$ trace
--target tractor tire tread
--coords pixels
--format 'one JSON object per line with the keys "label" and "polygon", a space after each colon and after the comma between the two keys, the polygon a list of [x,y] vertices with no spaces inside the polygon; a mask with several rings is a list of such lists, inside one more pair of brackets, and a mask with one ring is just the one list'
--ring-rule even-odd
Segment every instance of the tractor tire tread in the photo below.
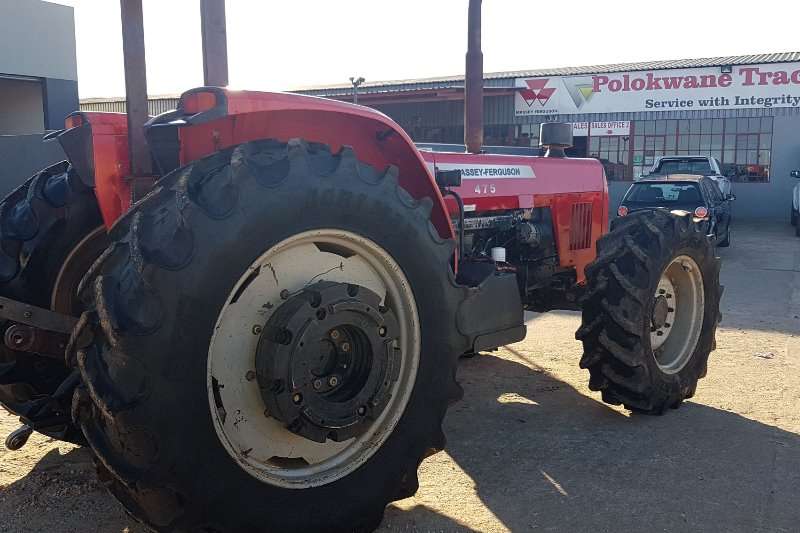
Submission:
{"label": "tractor tire tread", "polygon": [[[584,352],[580,366],[590,371],[590,390],[601,391],[604,402],[622,405],[635,412],[660,415],[668,408],[675,408],[684,400],[694,394],[698,380],[705,375],[709,353],[715,348],[714,337],[720,314],[719,259],[715,256],[713,242],[690,217],[680,213],[656,210],[633,213],[614,225],[612,231],[598,240],[596,259],[586,267],[587,285],[582,308],[582,324],[575,337],[583,342]],[[675,254],[691,253],[703,272],[706,305],[700,337],[692,357],[684,369],[672,376],[660,371],[650,347],[649,328],[643,317],[649,316],[652,297],[662,270]]]}
{"label": "tractor tire tread", "polygon": [[[177,452],[172,448],[171,437],[159,431],[153,419],[165,391],[181,386],[186,378],[165,359],[140,348],[160,335],[159,330],[176,312],[169,295],[160,294],[152,280],[168,271],[183,276],[183,271],[201,268],[194,261],[201,243],[196,228],[217,226],[221,240],[247,217],[253,204],[245,199],[246,192],[292,190],[304,184],[307,203],[325,201],[331,183],[350,180],[347,191],[371,189],[376,198],[396,197],[406,210],[408,226],[420,228],[420,233],[430,237],[429,249],[433,250],[442,272],[447,272],[446,289],[453,306],[461,305],[469,292],[456,284],[450,263],[455,246],[451,239],[442,239],[430,221],[432,202],[430,198],[414,199],[398,182],[398,168],[390,165],[382,171],[360,161],[351,147],[344,146],[335,154],[325,145],[294,139],[284,142],[260,139],[228,148],[179,168],[159,180],[153,190],[116,223],[111,233],[112,244],[82,280],[80,292],[87,309],[86,327],[94,332],[94,344],[77,352],[75,359],[85,384],[73,414],[96,454],[100,477],[131,515],[159,532],[220,531],[222,526],[208,526],[205,510],[188,497],[172,468]],[[230,513],[221,520],[238,523],[233,530],[316,531],[371,531],[380,523],[386,504],[411,495],[418,489],[417,470],[422,459],[445,446],[441,426],[447,403],[456,400],[462,391],[455,380],[456,352],[447,363],[447,382],[440,393],[446,400],[426,413],[413,443],[409,444],[402,475],[362,507],[357,520],[346,523],[327,522],[315,513],[301,513],[293,524],[274,515],[272,529],[240,524],[248,519]],[[453,324],[452,332],[443,332],[456,347],[467,343]],[[346,201],[369,210],[363,195],[352,194]],[[296,209],[314,208],[299,204]]]}

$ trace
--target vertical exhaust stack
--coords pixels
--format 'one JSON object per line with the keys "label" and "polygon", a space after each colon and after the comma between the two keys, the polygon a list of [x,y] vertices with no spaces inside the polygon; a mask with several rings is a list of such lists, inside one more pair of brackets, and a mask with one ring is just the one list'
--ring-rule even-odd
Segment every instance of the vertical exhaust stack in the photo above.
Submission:
{"label": "vertical exhaust stack", "polygon": [[481,47],[481,6],[482,0],[470,0],[468,15],[468,48],[466,56],[465,91],[465,143],[466,151],[470,153],[480,153],[483,143],[483,57]]}
{"label": "vertical exhaust stack", "polygon": [[215,86],[224,87],[229,85],[228,72],[225,4],[223,0],[201,0],[201,27],[204,81],[205,86]]}
{"label": "vertical exhaust stack", "polygon": [[152,161],[145,137],[143,126],[149,117],[148,109],[146,69],[142,3],[142,0],[120,0],[123,46],[124,67],[126,94],[126,107],[130,163],[130,173],[132,177],[145,177],[152,176]]}

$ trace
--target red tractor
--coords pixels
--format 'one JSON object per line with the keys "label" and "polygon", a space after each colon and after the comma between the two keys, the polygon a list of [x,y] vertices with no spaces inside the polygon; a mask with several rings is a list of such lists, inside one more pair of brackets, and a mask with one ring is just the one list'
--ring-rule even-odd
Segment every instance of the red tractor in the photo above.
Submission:
{"label": "red tractor", "polygon": [[[21,447],[32,430],[92,447],[101,478],[131,514],[157,531],[371,531],[380,521],[387,503],[415,494],[419,462],[445,446],[441,425],[447,406],[462,394],[454,378],[458,357],[521,340],[525,335],[523,310],[582,309],[583,367],[590,371],[590,385],[606,402],[657,415],[691,397],[705,370],[719,316],[719,267],[712,241],[688,213],[642,212],[621,219],[608,232],[608,194],[603,168],[597,160],[564,158],[571,131],[558,123],[542,126],[543,157],[486,154],[481,151],[479,33],[471,33],[467,81],[467,153],[420,151],[393,120],[369,108],[302,95],[228,90],[211,85],[225,85],[224,37],[207,30],[225,23],[221,0],[204,0],[204,52],[208,86],[185,91],[176,110],[145,121],[140,0],[122,0],[129,114],[73,113],[57,136],[69,159],[31,177],[0,204],[0,311],[5,339],[0,356],[0,402],[26,424],[6,441],[12,450]],[[477,27],[479,2],[471,2],[471,27]]]}

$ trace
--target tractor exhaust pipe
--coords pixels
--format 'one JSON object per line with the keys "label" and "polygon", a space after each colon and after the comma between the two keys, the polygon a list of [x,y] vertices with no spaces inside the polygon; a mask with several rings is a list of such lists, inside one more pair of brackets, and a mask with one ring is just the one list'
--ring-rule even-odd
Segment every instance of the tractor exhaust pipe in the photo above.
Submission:
{"label": "tractor exhaust pipe", "polygon": [[204,82],[205,86],[217,86],[224,87],[228,85],[228,72],[226,26],[225,4],[223,0],[201,0],[201,27]]}
{"label": "tractor exhaust pipe", "polygon": [[466,56],[465,91],[465,113],[464,117],[465,129],[465,142],[466,151],[470,153],[480,153],[483,145],[483,57],[481,47],[481,6],[482,0],[470,0],[468,15],[468,48]]}
{"label": "tractor exhaust pipe", "polygon": [[135,178],[152,176],[152,161],[145,137],[143,126],[148,119],[148,105],[142,0],[120,0],[124,66],[126,94],[126,107],[130,164],[130,175]]}

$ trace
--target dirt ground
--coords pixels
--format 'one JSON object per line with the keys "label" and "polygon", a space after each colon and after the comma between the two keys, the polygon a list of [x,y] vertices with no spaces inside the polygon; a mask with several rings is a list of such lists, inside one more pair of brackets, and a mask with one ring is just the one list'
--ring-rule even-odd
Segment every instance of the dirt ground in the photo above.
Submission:
{"label": "dirt ground", "polygon": [[[445,424],[449,449],[422,463],[419,494],[389,507],[380,532],[512,531],[621,532],[691,531],[762,532],[798,531],[800,519],[800,245],[789,225],[764,224],[738,228],[731,248],[721,251],[725,292],[717,351],[712,354],[708,376],[701,384],[696,397],[662,417],[633,416],[623,410],[606,406],[587,387],[587,373],[577,367],[581,347],[572,337],[580,321],[577,313],[530,314],[528,339],[494,353],[462,361],[459,372],[466,399],[452,407]],[[88,452],[35,435],[26,447],[17,452],[0,451],[0,530],[7,532],[144,532],[95,481]],[[0,434],[17,427],[13,417],[0,414]]]}

